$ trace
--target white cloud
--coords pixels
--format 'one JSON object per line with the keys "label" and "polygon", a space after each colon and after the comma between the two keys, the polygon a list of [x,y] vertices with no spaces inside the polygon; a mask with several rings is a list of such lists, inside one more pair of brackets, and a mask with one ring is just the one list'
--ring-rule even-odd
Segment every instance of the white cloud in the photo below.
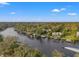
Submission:
{"label": "white cloud", "polygon": [[52,12],[60,12],[60,10],[58,9],[53,9]]}
{"label": "white cloud", "polygon": [[52,12],[61,12],[66,10],[66,8],[62,8],[58,9],[53,9]]}
{"label": "white cloud", "polygon": [[76,16],[78,14],[76,13],[68,13],[69,16]]}
{"label": "white cloud", "polygon": [[16,12],[10,12],[10,14],[16,14]]}
{"label": "white cloud", "polygon": [[0,2],[0,5],[9,5],[9,3],[5,2]]}

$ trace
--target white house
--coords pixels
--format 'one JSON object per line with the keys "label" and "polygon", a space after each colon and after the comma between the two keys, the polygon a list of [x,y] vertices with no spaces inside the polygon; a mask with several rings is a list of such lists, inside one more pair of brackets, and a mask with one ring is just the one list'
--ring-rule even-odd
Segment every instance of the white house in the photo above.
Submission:
{"label": "white house", "polygon": [[79,36],[79,32],[77,32],[77,38]]}
{"label": "white house", "polygon": [[62,33],[60,32],[53,32],[52,35],[62,35]]}
{"label": "white house", "polygon": [[63,34],[60,32],[53,32],[52,35],[54,39],[61,38],[59,37]]}

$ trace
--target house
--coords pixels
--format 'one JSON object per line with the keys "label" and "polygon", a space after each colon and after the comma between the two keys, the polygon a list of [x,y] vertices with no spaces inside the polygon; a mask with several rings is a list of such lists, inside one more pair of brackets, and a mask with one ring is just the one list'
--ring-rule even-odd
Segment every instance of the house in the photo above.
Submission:
{"label": "house", "polygon": [[78,31],[76,35],[77,35],[78,38],[79,36],[79,32]]}
{"label": "house", "polygon": [[53,32],[52,35],[53,38],[56,39],[61,38],[59,37],[63,34],[60,32]]}
{"label": "house", "polygon": [[63,34],[60,32],[53,32],[52,35],[58,35],[56,36],[61,35]]}

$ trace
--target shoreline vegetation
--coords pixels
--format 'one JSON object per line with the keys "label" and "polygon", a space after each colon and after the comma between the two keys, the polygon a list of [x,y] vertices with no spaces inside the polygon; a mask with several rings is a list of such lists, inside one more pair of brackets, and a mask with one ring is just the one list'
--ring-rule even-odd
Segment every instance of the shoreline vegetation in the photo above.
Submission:
{"label": "shoreline vegetation", "polygon": [[26,35],[31,38],[38,38],[36,39],[46,38],[54,40],[58,40],[62,42],[67,41],[65,42],[75,43],[79,42],[79,24],[77,23],[42,23],[40,24],[16,24],[15,29],[17,32],[22,34]]}
{"label": "shoreline vegetation", "polygon": [[33,49],[21,43],[16,41],[17,38],[15,37],[5,37],[7,38],[3,39],[0,34],[0,57],[43,57],[44,55],[37,49]]}
{"label": "shoreline vegetation", "polygon": [[[28,36],[28,37],[34,39],[32,38],[41,39],[48,38],[50,40],[57,40],[63,42],[68,42],[74,44],[78,43],[79,41],[79,23],[74,23],[76,22],[72,23],[34,23],[36,24],[32,23],[13,23],[7,24],[9,23],[4,24],[6,23],[1,23],[0,26],[0,31],[4,30],[9,27],[14,27],[17,32],[25,35]],[[15,57],[44,57],[45,56],[46,57],[44,54],[37,49],[30,48],[29,46],[25,46],[25,45],[16,41],[17,38],[15,37],[6,37],[5,40],[1,34],[0,37],[0,56],[5,57],[12,57],[10,56]],[[56,49],[51,52],[52,57],[64,57],[65,56],[63,52],[59,51]],[[74,55],[74,56],[79,57],[79,53],[75,54]]]}

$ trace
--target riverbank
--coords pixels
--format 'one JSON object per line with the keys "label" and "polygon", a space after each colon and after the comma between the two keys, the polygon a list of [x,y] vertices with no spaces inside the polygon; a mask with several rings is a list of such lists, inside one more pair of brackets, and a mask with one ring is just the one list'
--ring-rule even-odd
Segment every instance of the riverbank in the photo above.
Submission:
{"label": "riverbank", "polygon": [[70,24],[66,23],[50,23],[44,24],[46,23],[38,24],[40,23],[36,24],[29,24],[25,23],[27,24],[17,24],[14,26],[16,30],[20,33],[24,34],[32,38],[36,38],[39,39],[43,38],[54,39],[61,41],[65,41],[66,43],[66,41],[74,44],[75,43],[79,42],[79,41],[78,37],[79,39],[78,32],[78,24],[74,23],[68,23]]}
{"label": "riverbank", "polygon": [[74,42],[72,42],[68,40],[68,41],[64,39],[58,38],[60,39],[53,38],[49,38],[45,36],[39,35],[38,36],[33,34],[29,34],[25,31],[21,31],[20,29],[16,29],[15,27],[15,31],[16,31],[20,34],[22,34],[30,38],[31,39],[35,39],[39,40],[46,39],[51,40],[55,42],[67,43],[73,45],[77,44],[78,42],[79,44],[79,41],[78,40]]}
{"label": "riverbank", "polygon": [[63,42],[61,42],[57,40],[50,40],[46,38],[39,39],[33,38],[33,39],[28,37],[27,35],[21,33],[19,34],[16,30],[15,32],[15,28],[11,27],[12,28],[8,28],[3,31],[2,31],[4,34],[5,36],[5,33],[3,32],[7,32],[6,33],[6,37],[8,33],[8,36],[11,35],[12,32],[14,37],[14,35],[18,37],[17,41],[20,42],[24,43],[25,44],[34,49],[37,49],[47,56],[49,57],[53,56],[51,54],[51,52],[55,50],[55,49],[64,53],[66,57],[69,56],[73,57],[75,53],[76,52],[73,52],[65,49],[63,48],[67,46],[72,47],[76,47],[74,48],[79,47],[78,45],[74,45],[69,43]]}

